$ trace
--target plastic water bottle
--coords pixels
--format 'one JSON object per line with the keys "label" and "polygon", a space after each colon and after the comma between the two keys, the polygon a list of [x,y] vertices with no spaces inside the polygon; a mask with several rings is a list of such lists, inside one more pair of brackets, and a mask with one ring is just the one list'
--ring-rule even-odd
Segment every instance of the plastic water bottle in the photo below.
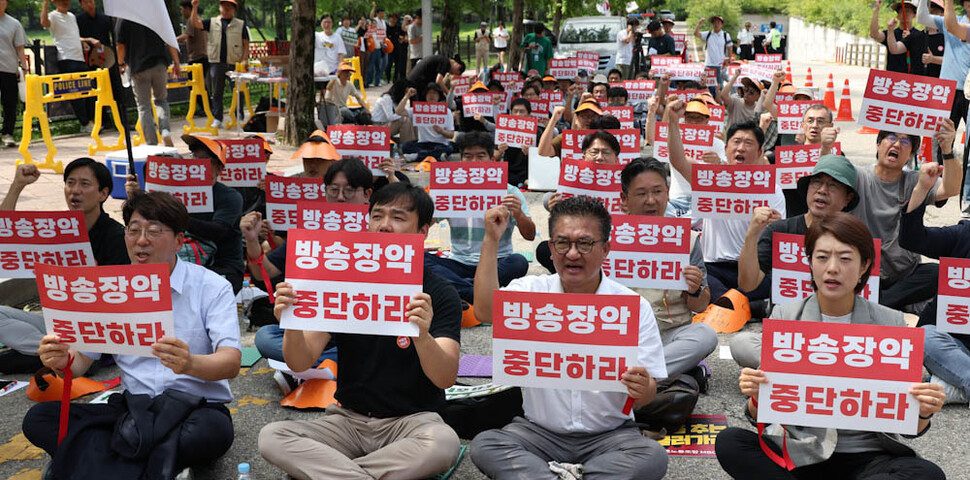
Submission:
{"label": "plastic water bottle", "polygon": [[250,465],[247,463],[240,463],[237,468],[238,474],[237,480],[251,480],[250,471]]}

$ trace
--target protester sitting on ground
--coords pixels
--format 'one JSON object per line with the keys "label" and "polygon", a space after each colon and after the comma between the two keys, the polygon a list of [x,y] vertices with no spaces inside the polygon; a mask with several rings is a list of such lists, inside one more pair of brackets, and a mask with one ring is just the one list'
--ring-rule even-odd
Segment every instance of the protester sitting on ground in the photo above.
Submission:
{"label": "protester sitting on ground", "polygon": [[[833,152],[833,146],[837,139],[839,131],[834,125],[832,111],[821,104],[815,104],[808,107],[803,115],[800,134],[779,134],[779,141],[784,145],[800,144],[805,145],[821,145],[819,157]],[[805,213],[809,207],[803,202],[804,198],[793,189],[784,189],[788,218]],[[777,120],[777,107],[775,100],[774,83],[765,98],[764,107]],[[794,101],[805,101],[812,100],[811,92],[804,89],[800,89],[795,92]],[[772,152],[773,158],[777,159],[776,153]]]}
{"label": "protester sitting on ground", "polygon": [[[919,184],[919,172],[904,170],[904,166],[911,160],[919,149],[920,137],[896,132],[880,131],[876,139],[876,164],[866,167],[858,167],[858,185],[856,189],[860,197],[860,204],[851,213],[860,218],[881,242],[880,286],[879,303],[895,309],[908,309],[918,313],[911,305],[931,299],[937,294],[939,264],[931,262],[921,263],[920,255],[905,249],[899,245],[898,238],[901,210],[907,195]],[[945,118],[939,125],[933,141],[942,149],[943,167],[942,180],[929,190],[924,203],[941,205],[943,201],[960,192],[960,162],[955,156],[952,149],[955,133],[953,122]]]}
{"label": "protester sitting on ground", "polygon": [[[66,166],[63,173],[65,202],[69,210],[82,212],[95,262],[99,266],[129,264],[130,260],[124,248],[124,227],[105,212],[102,206],[112,191],[112,175],[107,167],[90,158],[83,157],[74,160]],[[37,353],[37,348],[46,330],[43,314],[0,305],[0,342],[11,348],[0,354],[0,373],[32,373],[41,367],[41,363]],[[13,211],[24,188],[40,179],[40,172],[33,163],[16,166],[15,175],[7,194],[0,206],[0,211]]]}
{"label": "protester sitting on ground", "polygon": [[416,133],[407,112],[407,105],[410,98],[406,95],[409,89],[406,80],[396,80],[388,90],[376,102],[372,111],[372,121],[374,126],[388,126],[392,137],[396,138],[399,144],[415,141]]}
{"label": "protester sitting on ground", "polygon": [[[508,180],[509,184],[518,187],[522,187],[526,185],[528,178],[529,154],[529,147],[515,148],[510,148],[506,143],[502,143],[496,146],[496,156],[501,156],[501,160],[508,162],[509,175]],[[516,98],[510,104],[510,110],[510,115],[530,117],[532,112],[530,102],[525,98]],[[544,132],[544,126],[539,124],[537,128],[535,139],[536,144]]]}
{"label": "protester sitting on ground", "polygon": [[[715,445],[717,457],[723,469],[733,478],[759,480],[767,478],[816,478],[838,472],[836,477],[849,479],[884,478],[945,479],[943,471],[931,462],[921,458],[895,434],[844,429],[830,429],[791,425],[765,424],[763,434],[731,426],[718,434]],[[775,307],[770,317],[778,320],[863,324],[904,327],[903,314],[858,296],[865,285],[873,265],[875,254],[872,235],[860,220],[848,213],[836,213],[812,223],[806,235],[805,248],[811,271],[814,294],[802,300]],[[743,357],[754,360],[755,366],[742,368],[739,380],[740,391],[745,397],[745,414],[754,425],[758,420],[757,400],[760,387],[771,381],[771,373],[759,370],[761,351],[761,335],[747,335],[748,342],[744,346],[732,344],[732,351],[737,359],[736,348],[743,347]],[[918,437],[930,428],[930,417],[941,410],[945,397],[942,386],[931,383],[913,383],[909,390],[909,400],[919,403]],[[795,469],[789,471],[769,457],[768,450],[778,457],[784,455],[794,463]]]}
{"label": "protester sitting on ground", "polygon": [[[445,116],[445,122],[443,126],[435,125],[431,126],[425,125],[414,126],[417,131],[417,141],[402,144],[401,149],[408,161],[421,160],[428,156],[438,159],[455,152],[455,146],[452,142],[456,135],[454,117],[450,114]],[[425,95],[422,101],[429,102],[445,102],[445,96],[441,87],[435,83],[430,83],[425,86]],[[415,88],[409,88],[405,96],[410,99],[415,98],[418,92]],[[409,107],[406,112],[413,116],[413,107]]]}
{"label": "protester sitting on ground", "polygon": [[[439,277],[453,285],[462,299],[470,305],[474,305],[474,280],[475,272],[480,260],[479,255],[486,228],[484,218],[449,218],[448,223],[450,236],[451,257],[441,257],[431,252],[426,252],[425,265]],[[529,262],[523,255],[514,252],[512,242],[513,231],[517,229],[522,237],[528,241],[534,240],[536,231],[535,225],[530,218],[527,201],[518,188],[509,183],[506,196],[502,199],[502,205],[513,214],[507,228],[500,240],[497,263],[500,286],[504,286],[513,280],[524,276],[528,272]],[[458,144],[461,161],[488,161],[492,160],[493,137],[485,132],[472,132],[462,136]]]}
{"label": "protester sitting on ground", "polygon": [[[711,326],[702,322],[692,323],[693,312],[703,312],[711,301],[701,245],[697,240],[700,232],[692,231],[690,238],[690,263],[681,272],[687,284],[687,290],[681,290],[630,288],[650,302],[662,340],[667,374],[670,379],[689,372],[698,377],[703,377],[703,373],[695,371],[699,363],[715,350],[718,344],[717,334]],[[625,166],[621,173],[621,200],[628,215],[669,216],[667,168],[662,163],[651,157],[635,159]]]}
{"label": "protester sitting on ground", "polygon": [[[661,341],[652,310],[645,299],[639,298],[639,346],[636,365],[628,366],[620,381],[627,387],[627,393],[567,390],[546,388],[522,388],[524,417],[516,417],[504,428],[481,432],[472,440],[471,457],[476,466],[490,478],[561,478],[550,471],[552,464],[581,464],[584,478],[659,479],[665,475],[667,468],[667,453],[657,442],[642,435],[629,412],[623,413],[627,397],[632,398],[634,409],[652,402],[656,392],[656,379],[667,377]],[[548,228],[555,250],[553,259],[560,274],[529,276],[515,280],[503,289],[507,291],[578,294],[637,295],[603,274],[602,265],[610,250],[611,217],[600,201],[582,195],[559,202],[551,211]],[[504,205],[487,210],[485,215],[486,231],[475,281],[476,296],[479,300],[473,313],[480,322],[492,322],[492,293],[500,287],[496,260],[500,239],[507,228],[511,213]]]}
{"label": "protester sitting on ground", "polygon": [[[597,117],[603,114],[602,110],[599,105],[595,100],[588,100],[580,103],[573,113],[571,124],[571,128],[577,130],[583,130],[588,129],[591,122]],[[554,156],[558,157],[561,156],[561,147],[562,139],[561,134],[552,128],[548,128],[543,133],[540,138],[538,146],[538,155],[550,157]],[[566,107],[560,106],[556,106],[553,110],[549,121],[546,125],[555,126],[566,111]]]}
{"label": "protester sitting on ground", "polygon": [[[295,372],[307,370],[315,364],[332,336],[336,341],[340,368],[335,397],[340,405],[330,405],[320,417],[309,421],[286,421],[271,423],[260,430],[258,444],[261,456],[295,478],[427,478],[447,471],[457,460],[460,445],[458,437],[436,412],[445,406],[444,390],[455,383],[459,364],[461,303],[453,287],[430,271],[424,270],[423,293],[416,294],[406,307],[406,316],[421,332],[403,347],[398,337],[321,332],[287,329],[284,334],[284,354],[287,365]],[[371,197],[369,232],[428,235],[434,210],[433,201],[423,189],[409,184],[398,183],[385,187]],[[275,314],[278,318],[297,301],[292,286],[284,282],[277,285]]]}
{"label": "protester sitting on ground", "polygon": [[352,65],[346,62],[341,62],[337,68],[337,79],[329,82],[326,88],[324,96],[324,100],[326,104],[334,106],[340,113],[342,121],[341,123],[352,124],[356,123],[360,112],[356,112],[347,106],[347,101],[349,97],[353,96],[360,106],[361,113],[370,113],[365,99],[350,79],[354,69]]}
{"label": "protester sitting on ground", "polygon": [[861,200],[856,190],[857,180],[857,170],[845,156],[829,154],[821,157],[810,175],[799,178],[797,191],[809,206],[805,214],[783,219],[779,212],[768,207],[758,207],[754,209],[742,250],[738,259],[738,288],[744,291],[753,291],[764,282],[770,283],[770,276],[772,269],[773,233],[805,235],[812,224],[834,214],[853,210]]}
{"label": "protester sitting on ground", "polygon": [[[935,259],[944,257],[959,258],[970,258],[970,222],[962,221],[956,225],[941,227],[927,227],[924,223],[924,215],[926,208],[926,197],[936,184],[942,170],[936,163],[925,163],[920,166],[919,181],[905,207],[900,221],[899,246],[915,253]],[[933,298],[931,302],[920,314],[917,326],[924,328],[924,365],[931,374],[930,382],[943,386],[947,403],[967,403],[970,390],[970,335],[940,331],[937,325],[938,298]]]}
{"label": "protester sitting on ground", "polygon": [[[702,234],[701,240],[712,298],[717,299],[730,289],[737,288],[738,262],[748,227],[748,221],[742,220],[704,218],[702,222]],[[759,127],[749,122],[734,124],[727,131],[726,156],[728,165],[768,165],[762,151],[763,133]],[[679,120],[685,113],[686,107],[683,101],[672,95],[668,98],[666,113],[668,120],[668,145],[671,165],[685,178],[692,178],[692,165],[685,155],[680,132]],[[770,286],[766,280],[754,290],[744,292],[750,300],[764,300],[770,297]],[[778,212],[785,212],[785,202],[780,187],[766,199],[771,207]],[[761,318],[768,302],[752,305],[752,315]]]}
{"label": "protester sitting on ground", "polygon": [[730,79],[727,84],[729,87],[722,89],[717,99],[726,107],[725,128],[729,128],[736,123],[751,122],[757,122],[764,109],[761,93],[766,89],[762,82],[746,77],[741,79],[742,86],[739,90],[740,97],[732,94],[736,82],[741,73],[740,68]]}
{"label": "protester sitting on ground", "polygon": [[[232,418],[225,404],[233,400],[228,381],[238,374],[240,366],[240,334],[234,297],[230,284],[208,269],[180,260],[177,255],[185,240],[182,232],[188,228],[189,216],[181,202],[166,192],[136,193],[123,206],[127,252],[132,264],[166,264],[170,275],[172,308],[175,330],[151,346],[154,357],[115,354],[114,359],[121,371],[123,394],[115,394],[105,404],[77,403],[70,405],[70,419],[63,442],[59,443],[58,427],[62,402],[52,401],[34,405],[24,417],[23,432],[27,439],[53,457],[49,478],[170,478],[186,467],[211,463],[229,450],[234,438]],[[145,409],[168,412],[166,418],[155,417],[156,434],[169,425],[174,433],[161,438],[142,438],[138,448],[148,450],[142,459],[121,457],[113,448],[119,441],[115,428],[129,412],[135,420],[150,414]],[[82,376],[101,355],[73,350],[56,335],[44,335],[38,351],[42,363],[61,377],[69,366],[74,376]]]}

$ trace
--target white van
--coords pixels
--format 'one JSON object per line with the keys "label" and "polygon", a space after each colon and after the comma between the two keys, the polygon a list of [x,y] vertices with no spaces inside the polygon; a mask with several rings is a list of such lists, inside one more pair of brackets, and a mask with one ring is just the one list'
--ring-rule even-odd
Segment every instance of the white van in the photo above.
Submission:
{"label": "white van", "polygon": [[615,67],[616,43],[617,34],[626,28],[627,21],[625,17],[617,16],[596,16],[594,17],[579,17],[569,18],[565,20],[560,31],[558,43],[554,53],[555,58],[568,58],[574,56],[579,51],[590,51],[597,52],[600,56],[599,71],[605,72]]}

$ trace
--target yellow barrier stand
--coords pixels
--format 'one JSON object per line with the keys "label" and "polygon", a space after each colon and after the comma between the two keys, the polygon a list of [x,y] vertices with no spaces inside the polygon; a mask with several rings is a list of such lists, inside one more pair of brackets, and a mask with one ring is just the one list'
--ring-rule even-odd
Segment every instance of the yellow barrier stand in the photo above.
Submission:
{"label": "yellow barrier stand", "polygon": [[[191,87],[189,99],[189,107],[186,117],[187,125],[183,125],[183,133],[187,134],[200,132],[218,135],[218,127],[210,126],[214,119],[210,109],[209,102],[204,82],[204,74],[201,64],[192,64],[190,65],[182,65],[179,77],[169,77],[167,84],[168,89]],[[197,98],[201,98],[207,119],[205,125],[197,125],[194,118],[197,108]],[[143,142],[144,134],[140,119],[135,126],[137,134],[132,137],[132,144],[137,146]],[[157,138],[162,138],[157,128],[158,122],[157,113],[152,102],[153,115],[155,119]],[[173,71],[169,66],[169,75]]]}
{"label": "yellow barrier stand", "polygon": [[34,164],[28,148],[32,137],[33,119],[37,119],[44,141],[48,149],[45,162],[41,164],[36,164],[38,168],[50,169],[57,173],[63,173],[63,163],[53,161],[57,151],[51,136],[48,117],[44,108],[46,104],[83,98],[96,97],[96,106],[93,130],[91,136],[95,143],[89,146],[89,156],[101,150],[119,150],[125,147],[121,132],[116,145],[106,146],[99,137],[102,124],[102,111],[105,106],[110,108],[118,131],[123,132],[116,102],[113,97],[108,71],[104,68],[94,71],[53,75],[27,75],[25,81],[26,86],[25,109],[23,116],[23,131],[19,149],[22,158],[17,160],[17,164]]}
{"label": "yellow barrier stand", "polygon": [[[225,124],[226,129],[231,129],[236,127],[238,123],[236,116],[238,101],[238,94],[243,93],[245,106],[251,118],[255,112],[251,104],[250,92],[248,88],[248,81],[235,80],[234,83],[233,93],[229,110],[230,114],[230,118]],[[240,73],[246,73],[248,70],[248,65],[245,61],[236,64],[235,72]]]}
{"label": "yellow barrier stand", "polygon": [[[344,59],[345,62],[350,62],[354,69],[350,79],[361,93],[361,94],[365,101],[368,99],[364,87],[363,77],[361,73],[360,60],[359,56]],[[347,108],[356,108],[361,106],[354,97],[350,96],[347,101]]]}

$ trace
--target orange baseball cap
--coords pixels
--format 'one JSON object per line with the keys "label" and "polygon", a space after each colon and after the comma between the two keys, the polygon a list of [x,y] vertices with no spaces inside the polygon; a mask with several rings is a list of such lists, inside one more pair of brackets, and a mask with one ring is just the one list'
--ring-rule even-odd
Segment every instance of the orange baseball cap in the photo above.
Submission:
{"label": "orange baseball cap", "polygon": [[554,77],[550,75],[547,75],[542,78],[543,83],[544,82],[557,82],[558,80]]}
{"label": "orange baseball cap", "polygon": [[479,91],[489,92],[488,91],[488,89],[485,84],[480,81],[477,81],[469,88],[468,93],[473,93]]}
{"label": "orange baseball cap", "polygon": [[352,65],[348,62],[341,62],[339,66],[338,67],[338,72],[344,71],[348,71],[353,72],[355,71]]}
{"label": "orange baseball cap", "polygon": [[577,114],[583,111],[590,110],[598,115],[602,115],[603,113],[597,101],[592,99],[582,102],[574,111],[574,113]]}
{"label": "orange baseball cap", "polygon": [[197,147],[201,147],[206,149],[218,158],[224,166],[226,162],[226,148],[224,144],[216,140],[205,137],[189,134],[184,134],[181,138],[188,146],[190,150]]}
{"label": "orange baseball cap", "polygon": [[706,101],[699,97],[693,97],[686,105],[686,113],[692,113],[690,112],[701,114],[710,118],[711,114],[710,110],[708,107]]}
{"label": "orange baseball cap", "polygon": [[316,130],[311,135],[307,141],[303,143],[300,147],[291,157],[291,159],[312,159],[339,160],[341,157],[331,142],[328,135],[323,130]]}

